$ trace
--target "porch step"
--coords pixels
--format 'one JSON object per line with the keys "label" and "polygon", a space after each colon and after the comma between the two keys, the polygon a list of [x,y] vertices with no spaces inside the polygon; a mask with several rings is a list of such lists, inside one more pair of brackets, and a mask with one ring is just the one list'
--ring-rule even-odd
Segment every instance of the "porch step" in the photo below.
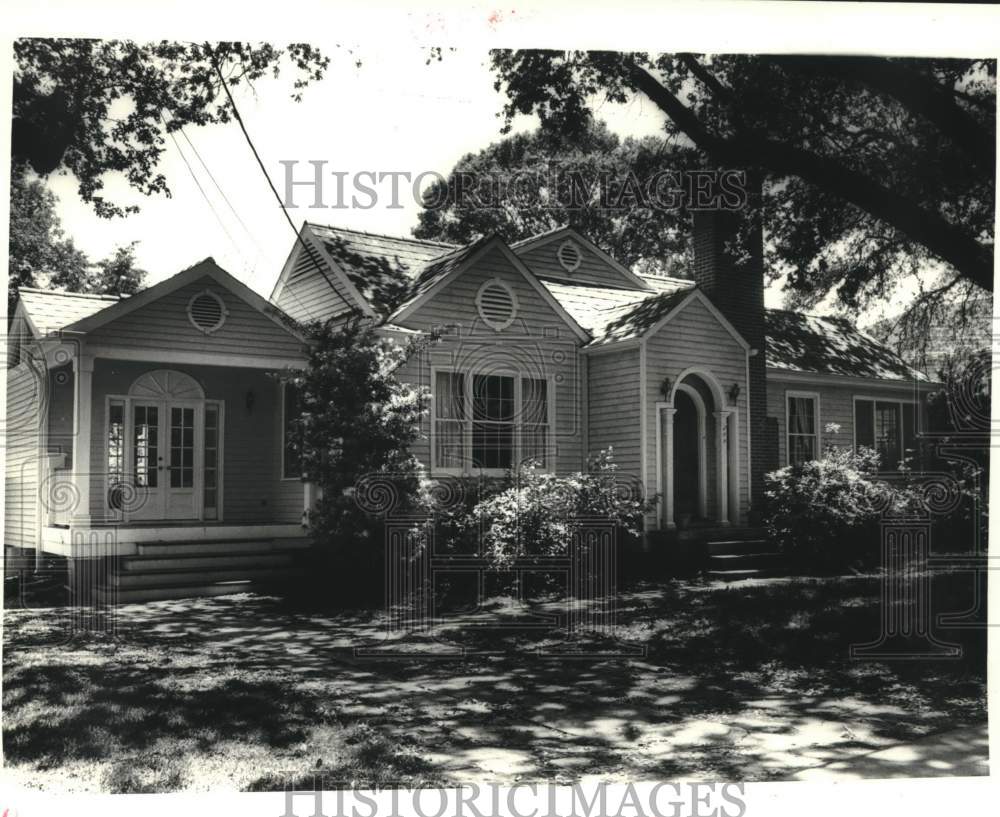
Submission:
{"label": "porch step", "polygon": [[272,568],[268,567],[251,568],[247,567],[236,567],[238,568],[207,570],[185,570],[142,572],[118,572],[111,577],[112,585],[119,588],[152,587],[179,587],[247,580],[279,580],[293,577],[300,572],[291,567]]}
{"label": "porch step", "polygon": [[262,585],[249,579],[193,585],[127,588],[106,588],[102,587],[97,589],[97,600],[101,605],[114,604],[119,605],[155,601],[228,595],[262,589]]}
{"label": "porch step", "polygon": [[121,570],[126,574],[140,574],[161,572],[192,571],[222,569],[237,569],[289,565],[292,560],[292,554],[288,553],[251,552],[234,552],[209,555],[190,555],[184,554],[176,556],[149,556],[129,557],[122,559]]}
{"label": "porch step", "polygon": [[123,557],[112,575],[96,590],[98,602],[108,604],[122,604],[159,600],[222,595],[269,588],[278,583],[288,583],[305,575],[297,557],[311,543],[308,538],[268,539],[222,539],[209,541],[165,542],[145,542],[136,545],[137,555]]}
{"label": "porch step", "polygon": [[140,543],[135,546],[139,556],[164,556],[175,557],[202,556],[298,550],[308,547],[310,543],[309,538],[259,539],[255,540],[235,539],[187,542],[157,542]]}

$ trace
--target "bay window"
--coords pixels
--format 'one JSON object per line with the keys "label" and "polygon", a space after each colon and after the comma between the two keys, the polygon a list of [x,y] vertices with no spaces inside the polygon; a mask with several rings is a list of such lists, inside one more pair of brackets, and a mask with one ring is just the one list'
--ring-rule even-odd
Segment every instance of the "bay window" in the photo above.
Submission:
{"label": "bay window", "polygon": [[551,467],[551,453],[549,449],[551,396],[548,380],[501,374],[479,374],[439,370],[434,373],[434,410],[432,436],[432,469],[464,473],[470,470],[500,472],[516,468],[528,459],[536,460],[543,468]]}

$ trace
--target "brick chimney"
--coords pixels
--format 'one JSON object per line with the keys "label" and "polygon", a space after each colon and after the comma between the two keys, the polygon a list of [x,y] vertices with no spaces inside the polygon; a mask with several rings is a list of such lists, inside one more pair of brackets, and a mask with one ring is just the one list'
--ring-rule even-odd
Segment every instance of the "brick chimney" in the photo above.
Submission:
{"label": "brick chimney", "polygon": [[763,497],[763,473],[777,467],[777,439],[771,439],[766,430],[766,381],[763,261],[763,232],[759,218],[750,226],[748,246],[739,245],[739,230],[747,216],[743,211],[693,211],[694,275],[697,285],[732,324],[756,352],[749,359],[749,382],[751,465],[751,504],[754,511],[761,509]]}

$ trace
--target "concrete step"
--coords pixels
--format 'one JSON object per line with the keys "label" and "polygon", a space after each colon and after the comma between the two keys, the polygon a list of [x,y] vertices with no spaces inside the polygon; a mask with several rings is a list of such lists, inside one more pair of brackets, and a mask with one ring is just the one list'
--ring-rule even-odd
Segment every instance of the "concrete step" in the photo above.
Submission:
{"label": "concrete step", "polygon": [[755,568],[770,568],[783,566],[785,559],[784,554],[776,552],[751,552],[747,553],[731,553],[710,555],[708,563],[709,570],[725,570]]}
{"label": "concrete step", "polygon": [[246,553],[297,550],[307,548],[311,542],[307,537],[251,540],[242,539],[188,542],[157,542],[141,543],[136,545],[139,556],[175,556],[179,557],[217,555],[235,553]]}
{"label": "concrete step", "polygon": [[772,545],[765,539],[727,539],[711,540],[706,543],[707,550],[710,555],[741,554],[756,552],[770,552]]}
{"label": "concrete step", "polygon": [[205,585],[231,581],[252,580],[263,581],[280,580],[303,575],[302,569],[290,567],[264,568],[245,568],[187,571],[164,571],[137,573],[118,572],[111,577],[111,584],[116,588],[161,587],[176,587]]}
{"label": "concrete step", "polygon": [[143,556],[122,558],[120,570],[125,573],[132,574],[165,571],[194,571],[224,569],[249,569],[289,565],[293,558],[293,554],[288,552],[234,552],[213,555]]}
{"label": "concrete step", "polygon": [[97,602],[103,604],[126,604],[152,601],[228,595],[261,589],[261,585],[248,579],[243,580],[195,585],[125,588],[97,588]]}

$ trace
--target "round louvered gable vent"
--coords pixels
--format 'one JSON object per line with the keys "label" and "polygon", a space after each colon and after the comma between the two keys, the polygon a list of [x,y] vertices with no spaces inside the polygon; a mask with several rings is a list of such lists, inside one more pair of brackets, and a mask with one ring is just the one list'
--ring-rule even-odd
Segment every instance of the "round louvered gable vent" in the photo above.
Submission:
{"label": "round louvered gable vent", "polygon": [[209,289],[197,294],[188,302],[188,315],[191,322],[195,327],[206,334],[216,331],[224,324],[228,311],[220,297]]}
{"label": "round louvered gable vent", "polygon": [[561,266],[569,273],[571,273],[578,269],[582,262],[582,252],[575,242],[571,240],[565,240],[559,247],[557,251],[557,258]]}
{"label": "round louvered gable vent", "polygon": [[499,279],[494,279],[485,283],[478,292],[476,301],[480,317],[490,327],[497,331],[507,328],[514,320],[517,312],[517,302],[515,293],[506,283]]}

